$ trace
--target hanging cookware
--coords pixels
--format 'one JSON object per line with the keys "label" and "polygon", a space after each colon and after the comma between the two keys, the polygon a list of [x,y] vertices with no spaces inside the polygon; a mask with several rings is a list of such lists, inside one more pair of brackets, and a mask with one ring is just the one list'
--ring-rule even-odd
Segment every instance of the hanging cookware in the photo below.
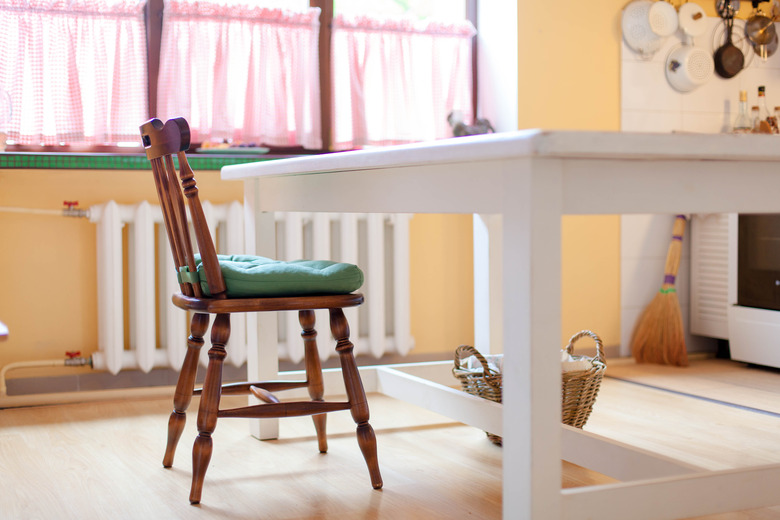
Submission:
{"label": "hanging cookware", "polygon": [[679,22],[678,24],[684,35],[682,45],[672,50],[667,57],[665,70],[668,82],[674,89],[680,92],[689,92],[704,84],[712,77],[714,70],[714,61],[711,52],[694,46],[693,38],[702,35],[707,29],[707,22],[703,8],[697,4],[690,2],[680,6],[678,13]]}
{"label": "hanging cookware", "polygon": [[765,45],[754,45],[753,47],[755,52],[758,56],[764,60],[768,59],[770,57],[777,51],[778,47],[779,38],[777,33],[775,33],[773,40],[769,43]]}
{"label": "hanging cookware", "polygon": [[734,14],[738,12],[740,8],[740,0],[716,0],[716,9],[719,17],[725,18],[728,13]]}
{"label": "hanging cookware", "polygon": [[672,4],[664,0],[659,0],[652,3],[649,9],[648,16],[649,24],[652,31],[657,35],[664,38],[670,36],[676,32],[678,27],[678,16],[676,10]]}
{"label": "hanging cookware", "polygon": [[666,62],[666,77],[671,86],[679,92],[689,92],[704,84],[712,77],[714,68],[713,58],[709,52],[699,47],[684,44],[671,51]]}
{"label": "hanging cookware", "polygon": [[690,38],[701,36],[707,31],[708,25],[704,9],[699,5],[693,2],[689,2],[679,6],[678,17],[678,24],[683,33]]}
{"label": "hanging cookware", "polygon": [[774,38],[776,34],[775,25],[771,18],[767,17],[758,6],[759,1],[753,1],[754,12],[747,21],[745,27],[745,33],[747,37],[754,46],[759,45],[768,45]]}
{"label": "hanging cookware", "polygon": [[[743,52],[744,59],[743,70],[749,69],[756,54],[752,45],[744,34],[745,20],[736,18],[733,20],[732,39],[732,43]],[[725,43],[727,34],[727,28],[725,23],[718,23],[716,27],[711,31],[711,52],[714,56],[716,50]]]}
{"label": "hanging cookware", "polygon": [[654,55],[661,47],[666,39],[660,36],[653,31],[650,25],[649,13],[651,8],[655,2],[648,0],[634,0],[625,7],[622,14],[621,24],[623,37],[627,46],[634,51],[640,54],[641,57],[648,59]]}
{"label": "hanging cookware", "polygon": [[744,54],[732,41],[732,33],[734,18],[734,11],[727,11],[724,20],[726,24],[726,42],[715,52],[714,59],[714,67],[716,72],[723,78],[732,78],[741,71],[744,65]]}

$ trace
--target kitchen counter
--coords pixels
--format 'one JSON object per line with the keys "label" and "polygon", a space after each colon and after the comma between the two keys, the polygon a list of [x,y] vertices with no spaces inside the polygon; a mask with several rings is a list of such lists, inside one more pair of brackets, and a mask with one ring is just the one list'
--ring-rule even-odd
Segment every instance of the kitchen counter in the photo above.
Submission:
{"label": "kitchen counter", "polygon": [[[491,267],[485,279],[475,279],[475,293],[483,291],[489,295],[475,310],[475,334],[488,336],[504,350],[504,403],[497,411],[485,403],[486,413],[475,411],[473,424],[503,436],[503,518],[594,518],[605,519],[676,518],[780,504],[773,483],[780,479],[780,465],[710,472],[647,453],[560,424],[561,244],[561,216],[567,214],[679,213],[780,212],[780,139],[773,135],[659,134],[529,130],[445,140],[436,142],[224,167],[222,178],[245,181],[245,207],[255,215],[247,225],[247,241],[258,253],[273,256],[273,228],[268,211],[293,211],[440,213],[473,213],[490,220],[484,250],[474,250]],[[561,490],[561,457],[622,480],[619,484]],[[272,349],[260,347],[256,361],[273,358]],[[392,394],[397,385],[380,383],[370,383]],[[430,402],[444,401],[450,397],[432,392]]]}

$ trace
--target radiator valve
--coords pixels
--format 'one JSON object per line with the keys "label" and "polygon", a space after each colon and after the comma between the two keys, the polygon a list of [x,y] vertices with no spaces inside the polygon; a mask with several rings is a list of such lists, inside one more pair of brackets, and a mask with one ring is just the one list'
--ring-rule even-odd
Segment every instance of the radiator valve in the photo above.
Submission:
{"label": "radiator valve", "polygon": [[88,218],[89,216],[89,209],[84,209],[78,208],[78,201],[63,201],[63,205],[67,207],[63,211],[63,216],[71,217]]}
{"label": "radiator valve", "polygon": [[92,368],[92,361],[91,357],[87,358],[80,357],[81,353],[80,351],[66,351],[66,358],[64,361],[65,366],[83,366],[88,365]]}

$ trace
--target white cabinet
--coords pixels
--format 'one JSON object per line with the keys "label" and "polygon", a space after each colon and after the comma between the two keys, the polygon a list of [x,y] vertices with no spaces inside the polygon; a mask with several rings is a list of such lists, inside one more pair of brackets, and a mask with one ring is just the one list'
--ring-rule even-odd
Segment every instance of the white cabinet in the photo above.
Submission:
{"label": "white cabinet", "polygon": [[690,324],[691,334],[729,340],[727,312],[730,306],[736,303],[737,255],[737,214],[693,215],[690,228],[691,246]]}

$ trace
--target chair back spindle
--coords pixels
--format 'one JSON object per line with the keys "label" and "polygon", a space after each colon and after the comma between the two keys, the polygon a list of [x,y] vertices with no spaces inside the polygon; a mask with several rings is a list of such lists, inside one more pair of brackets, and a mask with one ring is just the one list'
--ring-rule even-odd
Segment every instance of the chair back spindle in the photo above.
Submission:
{"label": "chair back spindle", "polygon": [[[185,152],[189,148],[190,142],[189,126],[183,118],[175,118],[164,124],[158,119],[153,119],[141,126],[142,140],[151,165],[174,262],[178,274],[182,292],[187,296],[203,297],[201,287],[198,281],[195,254],[191,240],[186,208],[182,188],[187,199],[197,245],[210,293],[212,298],[225,298],[226,291],[213,242],[198,195],[198,190],[193,172],[188,163]],[[179,159],[179,172],[177,175],[173,155]]]}
{"label": "chair back spindle", "polygon": [[179,171],[183,190],[188,202],[196,238],[211,297],[216,298],[226,298],[226,288],[219,264],[213,240],[211,236],[198,194],[198,190],[193,171],[190,167],[184,151],[178,151]]}

